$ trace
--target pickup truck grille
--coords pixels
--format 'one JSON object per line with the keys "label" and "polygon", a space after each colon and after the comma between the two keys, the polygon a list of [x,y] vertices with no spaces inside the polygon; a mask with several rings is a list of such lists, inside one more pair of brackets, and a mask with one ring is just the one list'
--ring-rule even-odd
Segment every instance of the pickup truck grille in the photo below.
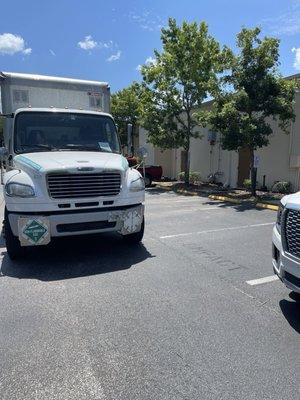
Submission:
{"label": "pickup truck grille", "polygon": [[289,253],[299,258],[300,258],[300,211],[298,210],[294,210],[290,209],[286,211],[285,230],[285,235],[287,250]]}
{"label": "pickup truck grille", "polygon": [[86,198],[93,197],[114,196],[119,194],[121,187],[121,175],[117,172],[105,172],[103,173],[78,173],[50,174],[47,175],[47,180],[48,190],[51,197],[57,199]]}

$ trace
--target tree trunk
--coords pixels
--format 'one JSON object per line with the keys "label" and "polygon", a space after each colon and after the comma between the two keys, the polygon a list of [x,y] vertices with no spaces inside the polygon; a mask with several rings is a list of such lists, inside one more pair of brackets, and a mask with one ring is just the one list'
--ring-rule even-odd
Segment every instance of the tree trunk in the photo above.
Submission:
{"label": "tree trunk", "polygon": [[186,154],[185,161],[185,167],[184,171],[185,173],[184,180],[185,186],[189,186],[190,174],[190,155],[189,142],[188,144],[188,148],[185,149]]}
{"label": "tree trunk", "polygon": [[185,173],[185,186],[189,186],[190,176],[190,147],[191,127],[191,122],[190,109],[187,109],[187,129],[186,144],[185,151],[186,149],[186,154]]}
{"label": "tree trunk", "polygon": [[251,195],[255,197],[256,197],[256,191],[257,173],[257,169],[254,164],[254,151],[251,147],[250,149],[251,157]]}

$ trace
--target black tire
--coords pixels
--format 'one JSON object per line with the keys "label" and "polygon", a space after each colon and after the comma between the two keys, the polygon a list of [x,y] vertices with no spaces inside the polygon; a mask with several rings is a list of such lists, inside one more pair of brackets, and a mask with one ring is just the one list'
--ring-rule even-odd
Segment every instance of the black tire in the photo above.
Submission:
{"label": "black tire", "polygon": [[300,303],[300,293],[292,291],[290,294],[290,296],[295,302]]}
{"label": "black tire", "polygon": [[139,243],[142,241],[144,233],[144,217],[143,219],[140,230],[141,231],[126,235],[123,235],[123,241],[127,244],[134,245]]}
{"label": "black tire", "polygon": [[18,237],[14,236],[9,222],[8,213],[7,209],[5,209],[4,222],[4,233],[6,245],[7,252],[10,259],[13,260],[17,260],[23,257],[24,256],[25,250],[20,244]]}
{"label": "black tire", "polygon": [[145,187],[150,187],[152,183],[152,177],[148,174],[146,174],[144,179],[145,183]]}

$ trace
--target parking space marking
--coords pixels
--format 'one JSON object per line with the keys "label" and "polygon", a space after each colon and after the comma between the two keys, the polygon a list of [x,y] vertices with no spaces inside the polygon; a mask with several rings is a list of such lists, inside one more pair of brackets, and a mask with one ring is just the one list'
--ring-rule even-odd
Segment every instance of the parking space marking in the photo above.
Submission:
{"label": "parking space marking", "polygon": [[211,233],[226,231],[231,230],[237,230],[265,226],[274,225],[274,222],[269,222],[271,223],[266,223],[247,225],[233,227],[229,227],[216,229],[201,231],[194,232],[182,233],[171,235],[160,236],[160,239],[168,239],[176,237],[188,236],[193,235],[197,235]]}
{"label": "parking space marking", "polygon": [[[201,208],[186,208],[174,209],[174,207],[168,207],[168,209],[164,211],[165,215],[169,215],[171,213],[185,213],[203,211],[211,211],[222,210],[218,207],[214,207],[206,208],[207,207]],[[147,212],[147,215],[155,215],[158,213],[156,213],[152,210]]]}
{"label": "parking space marking", "polygon": [[253,286],[262,284],[271,282],[276,281],[279,279],[277,275],[272,275],[270,276],[269,276],[257,279],[246,281],[247,284]]}

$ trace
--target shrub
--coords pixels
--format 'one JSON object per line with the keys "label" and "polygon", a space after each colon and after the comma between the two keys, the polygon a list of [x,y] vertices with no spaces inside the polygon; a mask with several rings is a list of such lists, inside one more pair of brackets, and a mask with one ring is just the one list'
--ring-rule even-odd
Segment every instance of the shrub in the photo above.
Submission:
{"label": "shrub", "polygon": [[243,183],[244,188],[249,189],[251,189],[251,179],[245,179]]}
{"label": "shrub", "polygon": [[286,194],[291,192],[291,183],[286,181],[276,181],[272,188],[272,192],[277,193],[279,193]]}
{"label": "shrub", "polygon": [[[194,172],[190,171],[190,176],[189,180],[191,184],[192,183],[199,182],[201,178],[201,177],[200,173],[196,172]],[[180,172],[178,176],[180,181],[184,181],[185,172],[184,174],[184,172]]]}

